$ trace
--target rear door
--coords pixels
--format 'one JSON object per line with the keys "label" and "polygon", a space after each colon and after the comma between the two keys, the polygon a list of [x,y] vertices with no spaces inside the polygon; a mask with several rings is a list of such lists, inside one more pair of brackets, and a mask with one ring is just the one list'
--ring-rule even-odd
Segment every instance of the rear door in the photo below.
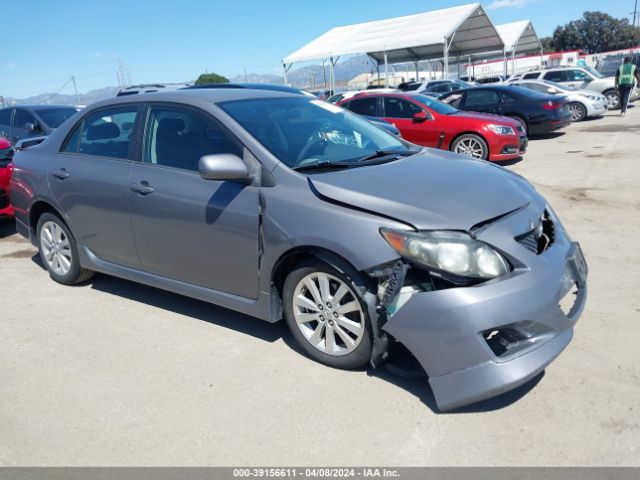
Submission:
{"label": "rear door", "polygon": [[129,177],[131,168],[133,147],[131,139],[138,117],[139,105],[129,105],[102,109],[88,113],[71,131],[58,154],[50,163],[48,181],[56,202],[64,213],[79,244],[88,248],[100,259],[125,266],[138,267],[139,263],[134,243],[127,198]]}
{"label": "rear door", "polygon": [[154,274],[253,299],[258,297],[259,187],[227,181],[204,180],[198,173],[198,161],[203,155],[229,153],[248,160],[251,154],[209,113],[183,105],[153,104],[148,109],[146,127],[142,140],[142,162],[133,166],[129,186],[128,197],[134,233],[143,270]]}
{"label": "rear door", "polygon": [[[433,115],[418,105],[408,100],[396,97],[383,97],[382,105],[383,109],[383,118],[387,121],[395,125],[400,131],[403,139],[418,145],[430,147],[436,147],[438,143],[438,133]],[[418,120],[413,118],[416,113],[422,113],[426,114],[427,118]]]}
{"label": "rear door", "polygon": [[497,92],[491,89],[469,89],[467,93],[466,97],[462,106],[463,110],[496,114],[500,113],[500,98]]}

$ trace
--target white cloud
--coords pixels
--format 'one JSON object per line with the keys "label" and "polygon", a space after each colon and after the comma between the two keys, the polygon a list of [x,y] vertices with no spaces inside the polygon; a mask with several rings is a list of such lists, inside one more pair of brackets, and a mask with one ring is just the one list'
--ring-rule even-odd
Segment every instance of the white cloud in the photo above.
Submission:
{"label": "white cloud", "polygon": [[486,9],[491,9],[513,8],[521,8],[531,1],[529,0],[493,0]]}

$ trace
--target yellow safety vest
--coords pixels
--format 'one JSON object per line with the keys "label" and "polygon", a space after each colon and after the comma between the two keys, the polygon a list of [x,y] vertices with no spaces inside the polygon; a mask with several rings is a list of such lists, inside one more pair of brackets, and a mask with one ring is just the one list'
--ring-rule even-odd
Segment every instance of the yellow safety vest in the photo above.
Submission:
{"label": "yellow safety vest", "polygon": [[619,77],[618,84],[624,86],[629,86],[634,84],[635,78],[636,65],[632,63],[626,63],[621,65],[619,69]]}

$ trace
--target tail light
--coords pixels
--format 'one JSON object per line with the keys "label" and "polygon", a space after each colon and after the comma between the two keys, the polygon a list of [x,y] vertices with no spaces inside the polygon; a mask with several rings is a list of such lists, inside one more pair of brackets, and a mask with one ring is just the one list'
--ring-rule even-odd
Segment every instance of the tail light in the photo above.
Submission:
{"label": "tail light", "polygon": [[551,100],[547,102],[546,102],[542,105],[543,109],[548,110],[555,110],[561,108],[564,104],[561,102]]}

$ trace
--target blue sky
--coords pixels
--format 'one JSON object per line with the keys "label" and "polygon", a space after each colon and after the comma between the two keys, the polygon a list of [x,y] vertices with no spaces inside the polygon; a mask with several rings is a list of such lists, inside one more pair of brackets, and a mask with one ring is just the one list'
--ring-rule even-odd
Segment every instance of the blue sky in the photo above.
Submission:
{"label": "blue sky", "polygon": [[[26,3],[10,0],[2,5],[4,47],[0,51],[0,95],[21,98],[39,93],[59,91],[71,75],[75,75],[79,90],[83,92],[102,87],[117,85],[116,73],[119,60],[129,69],[133,83],[182,81],[194,79],[207,69],[230,77],[243,72],[245,66],[249,73],[280,73],[280,59],[329,29],[341,25],[423,12],[473,2],[464,0],[218,0],[193,0],[186,2],[135,0],[56,0],[30,0]],[[614,16],[629,18],[628,14],[633,8],[633,0],[489,0],[482,2],[495,24],[531,18],[540,36],[549,35],[556,26],[578,18],[586,10],[602,10]],[[70,83],[62,93],[73,93]]]}

